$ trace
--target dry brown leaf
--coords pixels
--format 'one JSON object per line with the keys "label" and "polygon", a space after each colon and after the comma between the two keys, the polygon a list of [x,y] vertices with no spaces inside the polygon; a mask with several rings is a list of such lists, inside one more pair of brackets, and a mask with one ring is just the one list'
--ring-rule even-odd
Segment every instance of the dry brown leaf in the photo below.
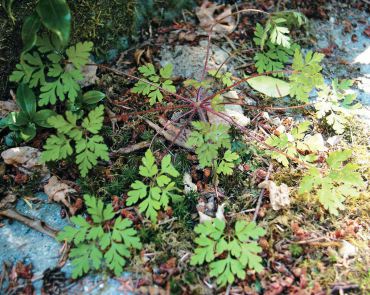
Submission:
{"label": "dry brown leaf", "polygon": [[[232,15],[232,10],[230,6],[220,5],[215,4],[208,1],[204,1],[200,7],[196,8],[195,12],[200,22],[200,26],[205,30],[209,32],[211,29],[213,33],[223,34],[230,34],[236,28],[236,23],[235,19]],[[222,10],[222,12],[216,15],[216,10]]]}
{"label": "dry brown leaf", "polygon": [[50,201],[59,202],[63,203],[69,210],[71,215],[74,215],[77,209],[73,206],[71,204],[67,199],[68,198],[68,194],[72,193],[76,193],[76,190],[75,190],[66,184],[58,180],[59,179],[55,176],[54,176],[50,178],[48,183],[44,186],[44,191],[48,196]]}
{"label": "dry brown leaf", "polygon": [[45,165],[45,164],[41,163],[40,158],[41,153],[38,149],[27,146],[19,147],[11,148],[2,152],[1,155],[5,163],[17,167],[21,171],[26,174],[31,174],[36,171],[40,173],[44,178],[48,178],[50,176],[49,171]]}
{"label": "dry brown leaf", "polygon": [[18,107],[15,102],[16,101],[11,100],[3,101],[0,100],[0,118],[2,118],[8,115],[8,113],[15,111],[18,111]]}
{"label": "dry brown leaf", "polygon": [[274,210],[279,210],[283,208],[287,207],[290,205],[290,201],[289,194],[290,190],[288,186],[284,183],[283,183],[279,186],[276,185],[276,183],[270,180],[266,180],[268,181],[264,181],[257,186],[260,188],[267,189],[269,192],[270,198],[270,202],[273,209]]}
{"label": "dry brown leaf", "polygon": [[0,201],[0,210],[9,209],[7,208],[11,207],[11,204],[15,202],[17,199],[16,195],[10,192],[8,192],[5,197],[1,198]]}

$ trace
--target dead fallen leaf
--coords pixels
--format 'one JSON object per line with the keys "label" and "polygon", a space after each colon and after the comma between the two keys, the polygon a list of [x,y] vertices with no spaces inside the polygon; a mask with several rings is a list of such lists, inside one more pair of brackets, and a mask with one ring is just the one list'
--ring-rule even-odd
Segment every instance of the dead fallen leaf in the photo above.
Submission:
{"label": "dead fallen leaf", "polygon": [[35,172],[39,172],[44,179],[50,178],[50,173],[45,164],[41,163],[40,158],[41,153],[38,149],[27,146],[19,147],[11,148],[2,152],[1,155],[5,163],[17,167],[21,171],[26,174],[31,174]]}
{"label": "dead fallen leaf", "polygon": [[11,100],[3,101],[0,100],[0,118],[2,118],[8,115],[8,113],[19,110],[18,109],[18,106],[16,105],[15,101]]}
{"label": "dead fallen leaf", "polygon": [[[232,10],[230,6],[220,5],[215,4],[208,1],[204,1],[200,7],[196,8],[195,12],[200,22],[200,26],[207,31],[211,31],[220,34],[230,34],[236,28],[236,23],[235,19],[232,15]],[[222,11],[220,14],[216,15],[217,9]]]}
{"label": "dead fallen leaf", "polygon": [[10,192],[8,192],[5,196],[0,199],[0,210],[8,209],[11,205],[13,203],[17,200],[17,199],[16,195]]}
{"label": "dead fallen leaf", "polygon": [[48,183],[44,186],[44,191],[48,196],[50,201],[59,202],[63,203],[69,210],[71,215],[75,214],[77,210],[77,208],[71,205],[71,203],[67,200],[68,196],[68,194],[72,193],[76,193],[76,190],[72,188],[66,184],[58,180],[59,179],[55,176],[54,176],[50,178]]}
{"label": "dead fallen leaf", "polygon": [[289,206],[290,205],[290,201],[289,194],[290,190],[288,186],[284,183],[283,183],[279,186],[276,185],[276,183],[270,180],[266,180],[268,181],[264,181],[257,186],[260,188],[268,189],[270,197],[270,201],[272,208],[276,211]]}

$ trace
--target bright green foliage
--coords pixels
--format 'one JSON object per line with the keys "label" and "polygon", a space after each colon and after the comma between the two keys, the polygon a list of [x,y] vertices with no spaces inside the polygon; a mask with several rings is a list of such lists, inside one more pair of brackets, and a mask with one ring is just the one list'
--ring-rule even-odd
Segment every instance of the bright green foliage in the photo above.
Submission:
{"label": "bright green foliage", "polygon": [[344,164],[352,155],[352,150],[344,150],[342,151],[337,151],[330,153],[326,161],[328,165],[328,171],[322,174],[319,169],[314,167],[309,170],[308,174],[304,176],[301,182],[299,190],[299,194],[308,194],[317,196],[319,201],[331,214],[338,215],[338,210],[343,210],[345,207],[343,203],[347,196],[357,196],[359,193],[358,188],[362,187],[364,183],[360,173],[355,171],[359,169],[358,165],[351,163]]}
{"label": "bright green foliage", "polygon": [[[299,49],[299,45],[293,43],[289,48],[273,44],[271,41],[266,41],[262,51],[256,53],[254,57],[255,63],[256,68],[258,73],[282,71],[285,65],[292,57],[296,49]],[[256,28],[253,39],[255,44],[259,46],[263,43],[264,33],[265,35],[264,28],[257,22]],[[274,76],[283,76],[283,73],[273,73]]]}
{"label": "bright green foliage", "polygon": [[233,85],[232,76],[233,75],[229,72],[221,73],[220,71],[216,70],[209,70],[208,73],[211,76],[219,80],[223,83],[224,86],[228,87],[232,85]]}
{"label": "bright green foliage", "polygon": [[[238,154],[230,152],[231,144],[230,137],[228,133],[229,127],[223,124],[211,124],[207,122],[199,121],[195,121],[191,123],[195,129],[191,133],[188,138],[187,145],[195,147],[195,151],[198,156],[199,163],[202,168],[206,167],[215,166],[217,174],[221,173],[229,175],[231,170],[235,165],[233,161],[238,159]],[[219,157],[220,149],[227,149],[220,163],[216,163]]]}
{"label": "bright green foliage", "polygon": [[78,165],[81,175],[86,176],[89,170],[96,165],[99,158],[108,162],[109,158],[108,148],[104,143],[103,137],[98,134],[103,125],[104,113],[104,106],[101,105],[89,112],[88,116],[83,119],[81,125],[77,125],[77,121],[81,120],[80,116],[68,111],[66,112],[65,117],[59,115],[51,117],[46,121],[57,130],[57,134],[50,136],[47,140],[42,153],[41,158],[44,162],[64,159],[73,154],[73,147],[70,145],[73,140],[75,145],[76,163]]}
{"label": "bright green foliage", "polygon": [[245,268],[249,268],[259,272],[263,270],[262,259],[258,255],[262,250],[255,240],[264,235],[266,231],[262,228],[257,226],[254,222],[248,223],[245,221],[237,221],[235,224],[234,233],[230,236],[225,233],[226,222],[216,219],[213,222],[207,221],[195,227],[195,231],[198,235],[194,242],[199,246],[195,250],[191,260],[191,265],[201,265],[205,263],[209,263],[210,271],[209,275],[217,278],[217,284],[223,286],[234,283],[236,277],[242,280],[245,279]]}
{"label": "bright green foliage", "polygon": [[49,104],[55,104],[58,99],[63,102],[66,98],[73,103],[76,99],[80,90],[80,86],[77,81],[83,81],[83,76],[81,70],[84,65],[88,62],[88,58],[93,46],[92,42],[87,42],[79,43],[66,49],[66,56],[62,51],[57,50],[58,46],[57,41],[51,39],[45,36],[38,38],[36,43],[37,51],[30,52],[23,55],[19,64],[16,65],[16,69],[10,77],[10,81],[27,84],[32,88],[40,87],[40,95],[38,103],[41,106]]}
{"label": "bright green foliage", "polygon": [[308,102],[309,94],[314,88],[318,88],[324,84],[324,80],[321,72],[322,68],[320,63],[324,57],[324,54],[318,53],[314,53],[309,50],[304,59],[299,50],[296,50],[294,56],[292,67],[293,71],[289,78],[291,86],[290,93],[291,97],[296,97],[299,101]]}
{"label": "bright green foliage", "polygon": [[120,217],[114,220],[115,213],[111,204],[105,206],[101,199],[89,195],[84,195],[87,211],[91,217],[91,222],[89,222],[81,215],[71,217],[72,226],[66,226],[57,236],[57,241],[66,241],[73,244],[69,257],[73,266],[72,277],[77,278],[87,273],[92,269],[99,270],[103,264],[115,273],[116,276],[121,275],[127,259],[131,257],[130,249],[141,249],[142,247],[136,231],[132,227],[132,222],[128,219],[123,219]]}
{"label": "bright green foliage", "polygon": [[142,159],[142,164],[139,168],[139,174],[147,179],[145,183],[138,180],[131,184],[131,189],[128,193],[128,197],[126,204],[130,206],[139,202],[139,211],[145,214],[154,223],[156,223],[158,212],[161,208],[166,209],[171,201],[176,201],[181,197],[174,192],[180,191],[176,186],[172,178],[175,178],[179,176],[179,172],[174,167],[171,163],[171,156],[167,155],[162,159],[160,168],[159,168],[151,151],[148,149]]}
{"label": "bright green foliage", "polygon": [[160,88],[171,93],[175,93],[176,89],[173,83],[170,79],[172,75],[173,69],[173,64],[168,64],[164,67],[160,69],[159,75],[157,74],[153,64],[147,64],[138,68],[140,72],[147,80],[139,80],[131,90],[134,93],[143,94],[149,98],[150,105],[153,105],[157,102],[162,102],[163,98],[163,94]]}
{"label": "bright green foliage", "polygon": [[12,112],[6,117],[0,120],[0,130],[7,127],[12,131],[7,137],[13,139],[11,143],[14,144],[21,141],[28,141],[32,140],[36,136],[36,127],[43,127],[47,128],[51,127],[47,122],[48,118],[57,114],[54,111],[46,109],[37,111],[36,98],[34,92],[25,84],[20,84],[17,89],[16,97],[16,101],[18,106],[20,110],[19,112]]}
{"label": "bright green foliage", "polygon": [[343,133],[347,122],[348,110],[356,109],[362,106],[360,103],[352,104],[356,98],[356,93],[347,93],[347,92],[354,82],[350,80],[344,80],[339,83],[337,78],[332,81],[331,87],[327,85],[322,85],[318,94],[317,102],[315,104],[316,113],[317,117],[325,119],[326,123],[332,127],[337,134]]}
{"label": "bright green foliage", "polygon": [[223,158],[217,167],[217,174],[233,175],[233,169],[235,166],[234,160],[235,162],[238,158],[239,160],[239,155],[236,153],[229,150],[227,150],[224,155]]}
{"label": "bright green foliage", "polygon": [[[306,142],[303,139],[311,124],[307,121],[301,123],[296,127],[292,129],[291,133],[282,133],[278,136],[272,135],[265,141],[267,144],[292,157],[301,159],[302,161],[311,162],[317,159],[316,155],[311,153],[317,152],[321,148],[317,146],[310,145]],[[279,153],[276,151],[271,151],[270,154],[272,159],[276,160],[286,167],[289,165],[289,161],[287,157],[283,154]],[[299,151],[307,151],[312,152],[303,156]]]}

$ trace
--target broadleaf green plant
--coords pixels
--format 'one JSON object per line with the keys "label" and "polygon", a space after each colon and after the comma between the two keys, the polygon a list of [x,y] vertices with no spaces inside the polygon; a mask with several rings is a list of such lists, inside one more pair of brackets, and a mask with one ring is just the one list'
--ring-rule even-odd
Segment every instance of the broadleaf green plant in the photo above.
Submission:
{"label": "broadleaf green plant", "polygon": [[217,278],[217,284],[221,286],[233,283],[237,277],[242,280],[245,279],[246,274],[245,270],[247,267],[258,272],[263,271],[262,259],[258,254],[263,251],[255,240],[256,240],[265,234],[265,230],[257,225],[253,222],[240,221],[236,221],[233,234],[229,234],[225,233],[226,225],[225,221],[220,220],[216,218],[212,221],[207,221],[198,225],[194,229],[198,236],[195,240],[197,246],[191,259],[191,265],[201,265],[205,263],[209,264],[209,276]]}
{"label": "broadleaf green plant", "polygon": [[[69,111],[66,111],[65,118],[61,115],[53,116],[46,121],[54,128],[57,129],[57,134],[49,137],[44,146],[44,150],[41,155],[41,159],[45,162],[65,159],[75,153],[75,160],[82,176],[86,176],[89,170],[96,165],[99,158],[106,161],[109,161],[108,147],[104,143],[103,137],[98,134],[103,125],[104,113],[104,106],[100,105],[88,113],[88,115],[83,119],[81,124],[76,123],[81,119],[80,116]],[[74,148],[70,145],[74,141]]]}
{"label": "broadleaf green plant", "polygon": [[161,88],[168,91],[168,92],[175,93],[176,89],[173,83],[170,79],[172,75],[173,69],[173,64],[168,64],[159,70],[159,76],[155,69],[153,64],[147,64],[138,68],[139,72],[144,76],[146,80],[139,80],[131,90],[134,93],[141,94],[147,96],[149,100],[150,105],[153,105],[157,102],[162,102],[164,96],[163,95]]}
{"label": "broadleaf green plant", "polygon": [[19,112],[12,112],[0,121],[0,129],[8,127],[12,132],[7,135],[8,141],[6,142],[12,145],[21,141],[31,141],[35,136],[37,127],[51,128],[50,124],[47,123],[47,119],[53,116],[58,115],[53,110],[45,109],[37,111],[36,97],[33,91],[25,84],[19,84],[16,94],[16,102],[19,108]]}
{"label": "broadleaf green plant", "polygon": [[[71,26],[71,13],[66,0],[56,0],[52,1],[46,0],[39,0],[36,6],[35,12],[25,19],[22,28],[23,52],[24,53],[32,49],[36,43],[37,38],[37,34],[41,28],[41,24],[51,32],[59,41],[64,46],[68,44]],[[12,1],[10,1],[9,8],[11,5]]]}
{"label": "broadleaf green plant", "polygon": [[158,212],[161,208],[166,209],[171,201],[174,202],[178,201],[180,197],[176,192],[180,191],[173,180],[180,175],[171,162],[171,156],[167,155],[163,157],[160,167],[156,164],[154,155],[149,148],[142,159],[142,164],[139,168],[139,174],[148,180],[145,182],[138,180],[131,184],[131,189],[128,193],[129,198],[125,201],[128,206],[139,203],[139,211],[145,214],[153,223],[157,223],[157,218]]}
{"label": "broadleaf green plant", "polygon": [[116,276],[120,276],[127,261],[131,256],[130,249],[141,249],[142,245],[136,231],[132,226],[132,221],[121,217],[115,218],[115,213],[111,204],[105,206],[101,199],[85,194],[84,199],[88,213],[91,217],[91,221],[87,221],[82,215],[74,216],[70,219],[74,226],[65,226],[62,231],[57,234],[57,241],[66,241],[73,244],[69,256],[73,268],[71,277],[76,278],[88,273],[92,269],[98,270],[103,266],[113,271]]}
{"label": "broadleaf green plant", "polygon": [[359,166],[355,164],[351,163],[344,164],[345,161],[349,160],[352,154],[351,150],[334,151],[330,153],[326,161],[328,166],[328,170],[322,173],[318,168],[314,167],[310,168],[307,175],[304,176],[300,184],[299,194],[309,194],[312,196],[316,196],[325,209],[327,209],[331,214],[338,215],[338,210],[342,210],[345,209],[344,202],[347,196],[356,196],[360,193],[358,189],[364,186],[364,182],[359,172],[357,172]]}

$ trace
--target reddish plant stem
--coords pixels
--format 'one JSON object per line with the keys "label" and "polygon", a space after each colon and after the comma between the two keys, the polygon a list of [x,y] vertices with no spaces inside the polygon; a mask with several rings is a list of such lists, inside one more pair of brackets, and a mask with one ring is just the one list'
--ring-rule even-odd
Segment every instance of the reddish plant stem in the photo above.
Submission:
{"label": "reddish plant stem", "polygon": [[252,134],[251,133],[248,129],[243,126],[239,124],[231,117],[221,112],[217,112],[212,109],[205,107],[206,110],[211,113],[223,119],[227,122],[235,126],[236,127],[245,134],[247,135],[268,149],[276,152],[284,156],[293,161],[302,165],[307,168],[308,166],[306,163],[297,158],[293,157],[270,145],[261,140]]}
{"label": "reddish plant stem", "polygon": [[[194,108],[194,107],[188,104],[184,104],[182,105],[170,106],[166,106],[155,108],[150,109],[142,111],[135,112],[133,113],[127,114],[128,118],[129,117],[138,116],[150,113],[152,113],[160,111],[164,111],[180,109],[190,108]],[[123,116],[125,116],[126,114],[122,114],[115,117],[120,118]]]}
{"label": "reddish plant stem", "polygon": [[144,79],[139,78],[135,76],[131,75],[119,70],[103,65],[95,65],[97,66],[104,69],[112,72],[118,75],[125,76],[138,81],[141,81],[158,89],[181,100],[186,101],[193,105],[195,105],[195,102],[192,100],[186,97],[180,95],[176,93],[169,92],[169,91]]}
{"label": "reddish plant stem", "polygon": [[311,106],[315,104],[316,103],[309,103],[302,105],[293,106],[283,107],[263,106],[247,105],[249,104],[234,102],[224,102],[226,103],[221,103],[219,104],[226,105],[239,105],[252,109],[257,109],[278,110],[282,110],[295,109],[299,109]]}

